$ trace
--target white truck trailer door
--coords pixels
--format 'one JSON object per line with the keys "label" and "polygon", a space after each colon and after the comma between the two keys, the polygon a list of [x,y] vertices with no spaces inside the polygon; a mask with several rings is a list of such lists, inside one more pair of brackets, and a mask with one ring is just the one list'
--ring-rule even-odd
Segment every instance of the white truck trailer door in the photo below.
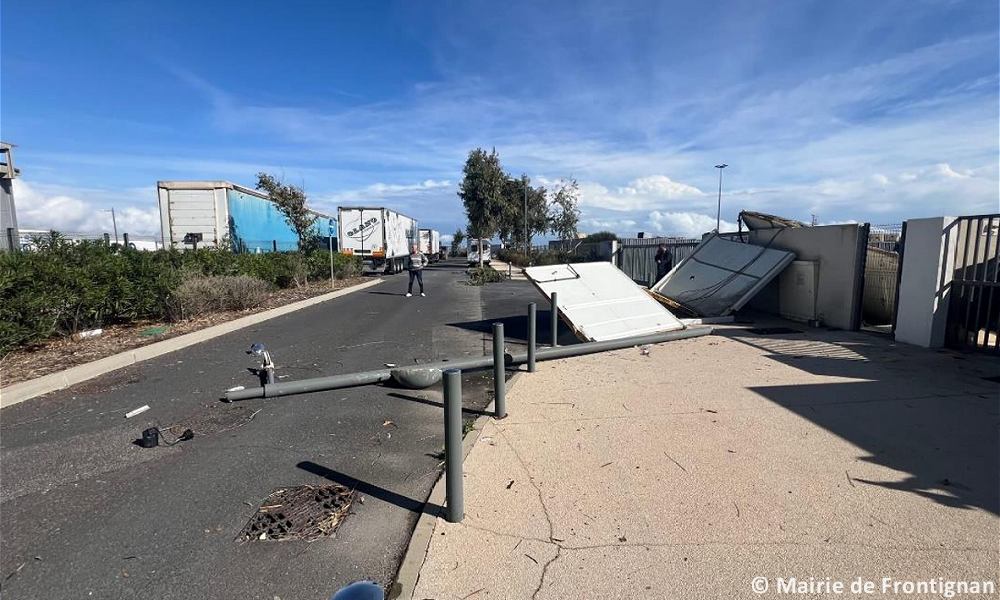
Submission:
{"label": "white truck trailer door", "polygon": [[343,208],[339,212],[340,242],[342,251],[350,250],[359,255],[370,255],[373,250],[380,250],[384,248],[385,241],[383,235],[383,210],[373,209]]}
{"label": "white truck trailer door", "polygon": [[386,249],[387,257],[399,257],[409,255],[412,244],[419,244],[419,233],[416,226],[416,221],[393,211],[384,210],[386,221]]}
{"label": "white truck trailer door", "polygon": [[169,239],[164,241],[176,247],[185,247],[184,240],[186,234],[193,233],[202,233],[202,241],[200,245],[215,246],[220,236],[218,231],[220,219],[219,208],[216,197],[216,190],[210,189],[184,190],[180,189],[166,189]]}

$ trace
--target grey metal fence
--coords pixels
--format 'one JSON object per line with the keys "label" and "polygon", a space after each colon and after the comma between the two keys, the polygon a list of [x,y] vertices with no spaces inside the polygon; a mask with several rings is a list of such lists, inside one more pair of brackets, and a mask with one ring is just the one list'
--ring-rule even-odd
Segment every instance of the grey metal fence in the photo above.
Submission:
{"label": "grey metal fence", "polygon": [[899,255],[897,251],[880,248],[877,242],[868,244],[864,276],[862,319],[863,324],[879,326],[891,324],[896,304],[896,298],[899,280]]}
{"label": "grey metal fence", "polygon": [[671,254],[673,266],[690,255],[700,242],[698,240],[667,237],[661,238],[626,238],[618,240],[618,249],[613,263],[636,283],[648,287],[657,282],[657,268],[655,257],[659,244],[664,244]]}

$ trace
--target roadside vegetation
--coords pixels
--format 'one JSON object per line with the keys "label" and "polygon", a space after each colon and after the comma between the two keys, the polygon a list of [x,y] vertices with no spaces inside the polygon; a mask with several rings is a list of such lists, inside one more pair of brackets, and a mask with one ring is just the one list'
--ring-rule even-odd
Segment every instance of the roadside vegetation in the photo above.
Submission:
{"label": "roadside vegetation", "polygon": [[469,279],[466,284],[473,286],[481,286],[490,283],[494,283],[503,281],[507,278],[506,274],[499,271],[490,266],[485,266],[481,267],[473,267],[468,270]]}
{"label": "roadside vegetation", "polygon": [[600,256],[593,244],[608,241],[617,240],[617,235],[612,232],[604,231],[589,235],[570,244],[568,248],[547,249],[533,248],[527,252],[519,249],[506,248],[499,251],[498,260],[520,267],[537,266],[606,260]]}
{"label": "roadside vegetation", "polygon": [[[35,345],[50,338],[96,328],[155,320],[183,320],[213,312],[254,308],[260,305],[272,290],[305,286],[309,280],[324,280],[330,278],[330,256],[324,251],[243,254],[218,249],[139,251],[118,245],[95,241],[71,242],[55,232],[36,240],[37,251],[0,253],[0,356],[18,347]],[[359,258],[337,253],[334,257],[334,275],[338,280],[360,275],[361,266]]]}
{"label": "roadside vegetation", "polygon": [[[514,177],[505,172],[495,149],[490,152],[478,148],[471,151],[463,168],[463,179],[458,192],[466,212],[468,239],[482,241],[497,236],[506,248],[530,249],[532,238],[548,232],[560,239],[575,239],[578,233],[579,217],[579,187],[574,178],[558,181],[550,191],[543,186],[532,186],[528,176]],[[459,230],[452,245],[457,248],[464,235]]]}

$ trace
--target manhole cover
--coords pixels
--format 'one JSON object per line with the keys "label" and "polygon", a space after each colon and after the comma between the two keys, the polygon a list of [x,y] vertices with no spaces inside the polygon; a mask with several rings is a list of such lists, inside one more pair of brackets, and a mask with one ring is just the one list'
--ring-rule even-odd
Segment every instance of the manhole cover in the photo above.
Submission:
{"label": "manhole cover", "polygon": [[256,513],[252,515],[238,537],[242,541],[267,541],[298,540],[311,541],[332,534],[347,515],[355,493],[345,486],[334,484],[323,486],[310,486],[306,485],[276,490],[265,499]]}
{"label": "manhole cover", "polygon": [[798,334],[803,333],[802,331],[784,327],[765,327],[761,328],[753,328],[747,329],[748,332],[760,335],[789,334]]}

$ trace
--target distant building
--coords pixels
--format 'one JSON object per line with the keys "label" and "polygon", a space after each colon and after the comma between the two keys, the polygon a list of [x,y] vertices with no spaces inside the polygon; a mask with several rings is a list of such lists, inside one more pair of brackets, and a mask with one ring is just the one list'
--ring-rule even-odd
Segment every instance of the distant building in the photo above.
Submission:
{"label": "distant building", "polygon": [[13,157],[13,151],[14,145],[0,141],[0,250],[15,250],[19,248],[19,232],[15,205],[12,188],[13,180],[20,174],[20,170],[15,167]]}

